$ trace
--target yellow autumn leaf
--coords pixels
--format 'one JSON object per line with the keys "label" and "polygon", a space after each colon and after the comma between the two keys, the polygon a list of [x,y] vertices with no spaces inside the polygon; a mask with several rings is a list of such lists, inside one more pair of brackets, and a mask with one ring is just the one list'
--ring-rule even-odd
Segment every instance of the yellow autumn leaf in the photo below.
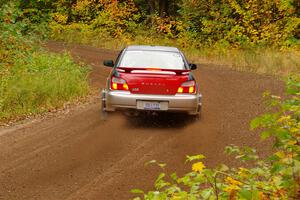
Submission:
{"label": "yellow autumn leaf", "polygon": [[206,166],[201,162],[196,162],[198,163],[194,163],[192,166],[192,170],[195,172],[202,172],[203,170]]}
{"label": "yellow autumn leaf", "polygon": [[236,186],[242,185],[242,183],[241,182],[234,179],[230,177],[226,177],[225,182],[231,185],[235,185]]}

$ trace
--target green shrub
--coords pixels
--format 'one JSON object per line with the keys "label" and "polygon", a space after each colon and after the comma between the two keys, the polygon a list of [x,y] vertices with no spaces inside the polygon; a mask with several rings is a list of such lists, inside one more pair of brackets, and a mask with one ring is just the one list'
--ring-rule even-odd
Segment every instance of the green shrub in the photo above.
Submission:
{"label": "green shrub", "polygon": [[[258,199],[262,200],[279,199],[300,199],[300,76],[289,79],[287,85],[287,92],[289,95],[285,99],[267,94],[265,95],[271,98],[270,104],[276,112],[271,112],[263,115],[255,119],[251,122],[251,128],[262,130],[261,135],[262,140],[272,137],[274,149],[274,153],[266,158],[261,158],[256,154],[256,150],[248,147],[242,147],[232,146],[226,147],[226,152],[235,156],[235,158],[241,161],[242,166],[237,168],[231,168],[225,165],[221,165],[215,168],[207,168],[202,161],[205,157],[204,155],[187,156],[187,162],[192,162],[192,171],[179,178],[176,173],[168,174],[164,172],[159,175],[154,184],[155,190],[147,192],[137,189],[133,189],[132,192],[141,196],[134,199],[159,200],[186,200],[207,199],[211,200],[220,199],[232,199],[251,200]],[[161,168],[165,169],[165,164],[158,164]],[[155,161],[150,161],[150,163],[158,163]],[[242,167],[244,166],[253,166],[251,167]]]}
{"label": "green shrub", "polygon": [[1,70],[2,74],[0,82],[0,120],[6,120],[14,117],[48,111],[50,109],[62,106],[64,102],[72,100],[86,95],[88,91],[87,75],[88,69],[75,63],[68,54],[60,55],[47,52],[36,52],[16,61],[8,70]]}
{"label": "green shrub", "polygon": [[11,2],[1,6],[0,15],[0,104],[0,121],[6,121],[15,118],[19,118],[25,115],[43,112],[62,106],[64,102],[73,100],[85,96],[88,92],[88,85],[87,76],[89,71],[87,67],[77,64],[72,60],[70,55],[66,54],[61,55],[47,52],[41,48],[38,39],[34,33],[24,35],[24,29],[27,34],[26,22],[16,20],[20,14],[20,10]]}

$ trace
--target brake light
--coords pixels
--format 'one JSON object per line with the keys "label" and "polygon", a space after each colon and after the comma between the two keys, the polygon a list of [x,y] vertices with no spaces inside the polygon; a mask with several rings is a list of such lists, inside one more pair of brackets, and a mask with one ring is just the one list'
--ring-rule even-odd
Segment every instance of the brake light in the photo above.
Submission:
{"label": "brake light", "polygon": [[159,68],[146,68],[146,70],[151,71],[161,71],[161,69]]}
{"label": "brake light", "polygon": [[123,85],[123,89],[125,90],[129,90],[129,88],[127,84],[125,82]]}
{"label": "brake light", "polygon": [[120,78],[112,77],[111,82],[111,89],[114,90],[127,90],[125,91],[129,90],[129,89],[128,85],[124,79]]}
{"label": "brake light", "polygon": [[118,88],[117,83],[112,83],[112,89],[117,90]]}
{"label": "brake light", "polygon": [[182,83],[180,87],[178,88],[177,93],[187,93],[192,94],[196,92],[196,86],[195,81],[189,81]]}
{"label": "brake light", "polygon": [[179,87],[178,89],[178,93],[183,93],[183,87]]}

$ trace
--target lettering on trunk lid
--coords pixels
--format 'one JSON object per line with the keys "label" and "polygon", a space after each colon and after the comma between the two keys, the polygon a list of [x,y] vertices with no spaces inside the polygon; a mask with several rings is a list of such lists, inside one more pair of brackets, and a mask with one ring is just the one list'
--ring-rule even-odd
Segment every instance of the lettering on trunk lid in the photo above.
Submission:
{"label": "lettering on trunk lid", "polygon": [[143,82],[140,84],[148,86],[166,86],[166,84],[162,83],[147,83]]}

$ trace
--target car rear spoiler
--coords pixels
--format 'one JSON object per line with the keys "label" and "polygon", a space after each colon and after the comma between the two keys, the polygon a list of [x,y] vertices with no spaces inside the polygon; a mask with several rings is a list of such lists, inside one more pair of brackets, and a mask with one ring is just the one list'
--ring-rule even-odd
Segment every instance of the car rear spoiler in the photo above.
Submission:
{"label": "car rear spoiler", "polygon": [[152,68],[133,68],[123,67],[119,67],[115,69],[119,72],[128,73],[139,73],[143,74],[147,73],[154,74],[166,74],[187,75],[192,70],[187,69],[183,70],[174,69],[170,69]]}

